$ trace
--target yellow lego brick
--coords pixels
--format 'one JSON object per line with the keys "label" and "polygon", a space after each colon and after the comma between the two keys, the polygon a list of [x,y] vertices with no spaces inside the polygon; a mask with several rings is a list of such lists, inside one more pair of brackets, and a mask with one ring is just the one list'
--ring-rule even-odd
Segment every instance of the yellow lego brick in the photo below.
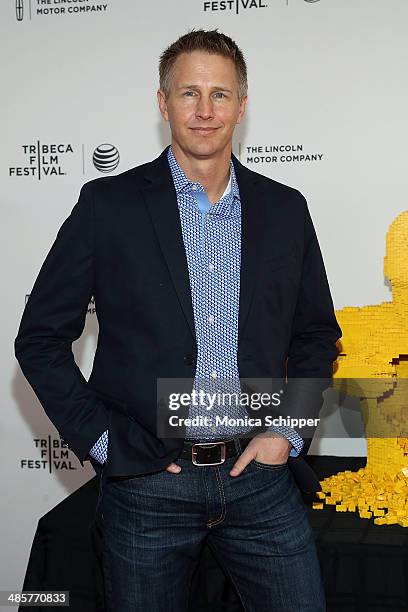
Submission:
{"label": "yellow lego brick", "polygon": [[393,524],[397,523],[398,518],[394,515],[386,515],[385,520],[386,518],[386,524]]}
{"label": "yellow lego brick", "polygon": [[408,316],[408,251],[406,247],[408,234],[408,211],[404,211],[391,223],[386,236],[386,251],[383,270],[392,287],[392,300],[367,306],[348,306],[335,313],[343,334],[339,342],[340,353],[333,378],[335,387],[350,396],[358,396],[366,428],[367,448],[367,465],[356,472],[344,471],[327,479],[325,492],[332,495],[342,508],[346,505],[348,512],[358,507],[359,513],[368,518],[370,506],[376,524],[392,524],[398,522],[407,527],[408,513],[408,437],[398,437],[404,423],[407,396],[399,382],[408,379],[408,327],[406,323]]}

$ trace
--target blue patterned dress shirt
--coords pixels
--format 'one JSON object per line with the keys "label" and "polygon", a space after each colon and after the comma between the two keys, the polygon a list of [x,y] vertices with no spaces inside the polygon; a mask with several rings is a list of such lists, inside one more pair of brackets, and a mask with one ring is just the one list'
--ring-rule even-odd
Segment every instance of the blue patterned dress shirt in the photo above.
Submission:
{"label": "blue patterned dress shirt", "polygon": [[[224,193],[217,203],[211,205],[203,186],[188,179],[179,165],[170,147],[168,151],[168,160],[176,192],[184,245],[186,254],[189,274],[197,342],[197,362],[194,383],[195,388],[211,393],[217,390],[240,393],[238,365],[237,361],[241,239],[241,207],[239,191],[232,160],[230,164],[230,180]],[[232,437],[251,430],[252,425],[226,425],[186,428],[185,439],[207,440]],[[231,403],[231,405],[215,406],[208,412],[205,406],[189,405],[189,416],[210,415],[214,422],[216,415],[244,419],[249,415],[243,405]],[[297,456],[303,445],[303,439],[290,427],[268,427],[286,437],[292,445],[290,456]],[[88,453],[101,464],[107,460],[108,431],[105,431]]]}

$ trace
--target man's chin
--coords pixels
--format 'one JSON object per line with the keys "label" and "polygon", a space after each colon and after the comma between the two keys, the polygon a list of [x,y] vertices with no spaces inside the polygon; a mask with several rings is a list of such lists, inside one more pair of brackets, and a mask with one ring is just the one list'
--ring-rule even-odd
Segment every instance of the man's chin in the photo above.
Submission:
{"label": "man's chin", "polygon": [[215,146],[209,143],[199,143],[201,144],[194,143],[189,146],[188,149],[189,152],[193,157],[206,159],[210,158],[217,157],[223,152],[223,147],[219,146]]}

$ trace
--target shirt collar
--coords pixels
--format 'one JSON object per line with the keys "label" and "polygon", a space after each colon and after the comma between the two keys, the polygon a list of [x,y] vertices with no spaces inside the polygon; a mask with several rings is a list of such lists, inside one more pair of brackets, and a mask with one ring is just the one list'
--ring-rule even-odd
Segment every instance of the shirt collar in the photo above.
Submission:
{"label": "shirt collar", "polygon": [[[226,188],[220,199],[224,198],[225,196],[231,192],[232,182],[231,172],[230,170],[230,174],[228,183]],[[231,163],[232,167],[233,167],[232,161]]]}
{"label": "shirt collar", "polygon": [[[210,212],[214,214],[223,214],[223,216],[227,216],[232,213],[236,207],[234,205],[236,200],[240,200],[239,190],[234,167],[231,159],[230,164],[230,175],[229,182],[225,191],[218,202],[210,208]],[[205,191],[203,186],[199,182],[194,183],[187,178],[184,172],[178,163],[170,145],[167,155],[170,168],[177,196],[182,193],[188,193],[192,190],[196,190]]]}

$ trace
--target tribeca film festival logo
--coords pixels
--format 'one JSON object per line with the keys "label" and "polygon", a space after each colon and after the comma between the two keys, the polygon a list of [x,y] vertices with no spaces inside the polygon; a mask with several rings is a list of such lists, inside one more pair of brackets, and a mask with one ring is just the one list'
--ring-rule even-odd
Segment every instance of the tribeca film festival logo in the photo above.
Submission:
{"label": "tribeca film festival logo", "polygon": [[[39,180],[53,176],[66,176],[67,174],[64,164],[67,158],[69,158],[80,163],[79,158],[79,150],[82,149],[82,173],[85,174],[86,164],[86,158],[89,162],[89,157],[85,158],[85,144],[77,147],[70,143],[41,143],[39,140],[34,143],[20,145],[22,154],[24,157],[24,162],[19,165],[9,166],[9,177],[33,177]],[[104,173],[112,172],[118,167],[120,160],[120,156],[117,147],[111,144],[102,143],[95,148],[91,157],[93,165],[99,172]]]}
{"label": "tribeca film festival logo", "polygon": [[[242,11],[250,9],[257,9],[268,8],[269,5],[263,0],[204,0],[203,5],[203,12],[228,11],[233,12],[238,15]],[[311,4],[321,1],[319,0],[303,0],[306,2]],[[289,0],[281,0],[281,2],[285,2],[286,6],[289,6]]]}
{"label": "tribeca film festival logo", "polygon": [[65,176],[66,174],[62,165],[62,161],[65,156],[73,154],[74,150],[72,144],[45,144],[38,141],[35,143],[21,145],[22,152],[25,159],[25,164],[18,166],[9,166],[9,176],[27,176],[36,177],[40,180],[45,177],[52,176]]}
{"label": "tribeca film festival logo", "polygon": [[22,21],[24,17],[24,4],[23,0],[16,0],[15,5],[16,13],[16,17],[17,21]]}
{"label": "tribeca film festival logo", "polygon": [[314,151],[312,152],[306,150],[303,144],[278,144],[264,145],[245,145],[239,142],[238,149],[238,156],[239,160],[248,165],[267,164],[281,164],[304,163],[317,163],[323,160],[323,153]]}
{"label": "tribeca film festival logo", "polygon": [[[95,300],[94,296],[92,296],[88,305],[87,310],[87,315],[93,315],[96,313]],[[30,294],[26,294],[25,297],[25,304],[27,304],[27,302],[30,296]]]}
{"label": "tribeca film festival logo", "polygon": [[205,0],[203,4],[203,8],[204,12],[213,11],[232,11],[236,13],[234,14],[239,14],[241,10],[268,8],[268,4],[262,0]]}
{"label": "tribeca film festival logo", "polygon": [[55,470],[75,470],[78,468],[74,465],[73,456],[66,443],[59,439],[49,436],[42,438],[34,438],[33,441],[40,457],[35,459],[25,458],[20,458],[20,468],[25,469],[48,470],[50,474]]}
{"label": "tribeca film festival logo", "polygon": [[15,0],[16,19],[20,22],[25,18],[32,19],[32,15],[39,16],[47,16],[56,15],[61,16],[100,13],[107,12],[108,3],[101,4],[90,2],[90,0]]}

